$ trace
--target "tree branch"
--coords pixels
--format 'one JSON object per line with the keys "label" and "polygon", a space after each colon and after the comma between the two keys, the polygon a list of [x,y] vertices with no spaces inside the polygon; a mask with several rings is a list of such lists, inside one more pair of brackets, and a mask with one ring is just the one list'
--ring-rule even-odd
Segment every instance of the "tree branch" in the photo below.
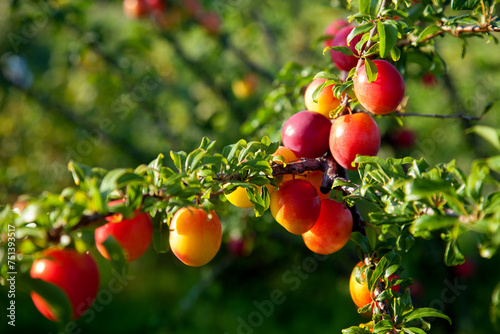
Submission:
{"label": "tree branch", "polygon": [[431,114],[409,113],[404,113],[397,112],[393,113],[397,116],[402,117],[419,117],[438,118],[442,119],[451,118],[457,118],[462,119],[468,121],[472,121],[479,120],[482,118],[479,116],[469,116],[461,114],[447,114],[443,115],[435,114]]}

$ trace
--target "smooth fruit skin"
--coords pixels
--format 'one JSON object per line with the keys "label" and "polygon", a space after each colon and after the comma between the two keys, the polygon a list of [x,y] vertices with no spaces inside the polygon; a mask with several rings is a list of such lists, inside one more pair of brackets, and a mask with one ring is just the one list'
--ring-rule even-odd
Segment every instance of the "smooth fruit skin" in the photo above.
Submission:
{"label": "smooth fruit skin", "polygon": [[[111,260],[110,256],[103,244],[108,237],[112,236],[122,248],[124,252],[127,261],[131,262],[142,256],[148,248],[152,239],[152,223],[149,214],[145,213],[138,213],[130,219],[124,219],[118,214],[105,218],[109,222],[99,227],[95,231],[95,240],[97,249],[106,259]],[[124,200],[119,200],[108,203],[110,207]]]}
{"label": "smooth fruit skin", "polygon": [[126,16],[136,19],[144,17],[148,14],[149,10],[148,6],[145,0],[124,0],[123,3],[123,10]]}
{"label": "smooth fruit skin", "polygon": [[315,158],[321,156],[328,151],[328,141],[331,125],[330,120],[322,114],[311,111],[301,111],[291,116],[285,123],[282,130],[282,137],[283,145],[293,151],[298,158]]}
{"label": "smooth fruit skin", "polygon": [[332,124],[330,135],[330,150],[334,159],[343,167],[354,171],[358,168],[351,165],[358,154],[362,155],[375,156],[378,152],[381,140],[380,133],[377,123],[371,116],[365,113],[358,113],[340,116]]}
{"label": "smooth fruit skin", "polygon": [[296,175],[288,174],[283,176],[282,182],[294,179],[303,179],[309,181],[316,189],[321,200],[326,199],[324,198],[329,198],[331,193],[331,189],[327,194],[322,193],[320,189],[323,179],[324,172],[320,171],[309,171],[302,175]]}
{"label": "smooth fruit skin", "polygon": [[311,229],[317,221],[320,214],[321,202],[318,193],[312,184],[306,180],[299,179],[282,182],[279,186],[279,190],[270,192],[270,208],[273,218],[290,232],[294,234],[300,235]]}
{"label": "smooth fruit skin", "polygon": [[[349,290],[353,301],[359,309],[367,304],[372,302],[370,291],[368,289],[366,282],[364,282],[361,284],[357,282],[354,273],[354,268],[351,274],[349,284]],[[355,266],[360,268],[364,265],[361,261]],[[363,272],[360,276],[364,279],[366,278]]]}
{"label": "smooth fruit skin", "polygon": [[186,265],[197,267],[204,265],[211,261],[217,253],[221,245],[222,239],[222,227],[219,219],[217,215],[214,211],[210,211],[210,215],[202,209],[189,207],[179,209],[173,216],[170,226],[170,233],[169,240],[171,249],[175,256]]}
{"label": "smooth fruit skin", "polygon": [[[362,34],[356,35],[350,42],[347,46],[347,37],[350,33],[355,27],[353,26],[348,26],[341,29],[338,32],[331,42],[331,46],[341,46],[348,47],[355,55],[359,55],[359,52],[355,48],[356,44],[361,40]],[[345,71],[349,71],[356,66],[359,59],[357,57],[345,55],[338,51],[331,50],[331,56],[332,60],[339,69]]]}
{"label": "smooth fruit skin", "polygon": [[252,202],[250,201],[245,188],[243,187],[236,187],[236,189],[232,192],[228,194],[225,194],[226,199],[232,204],[237,207],[242,208],[249,208],[254,206]]}
{"label": "smooth fruit skin", "polygon": [[[43,257],[34,261],[31,268],[30,273],[31,277],[35,279],[39,279],[57,286],[64,292],[68,299],[72,308],[72,318],[76,319],[82,316],[85,312],[91,306],[97,295],[99,286],[99,275],[98,268],[93,258],[88,254],[82,254],[72,249],[49,249],[43,253]],[[52,321],[59,321],[51,306],[37,293],[32,292],[31,296],[36,307],[45,317]]]}
{"label": "smooth fruit skin", "polygon": [[331,254],[343,248],[350,238],[353,222],[352,214],[343,204],[331,199],[323,199],[321,202],[321,209],[319,217],[317,221],[311,229],[302,235],[305,245],[312,251],[316,253],[326,255]]}
{"label": "smooth fruit skin", "polygon": [[314,102],[313,98],[313,94],[316,89],[327,80],[323,79],[314,79],[309,85],[306,90],[304,96],[306,108],[311,111],[315,111],[323,115],[328,118],[331,111],[335,109],[340,105],[340,101],[334,96],[332,89],[334,85],[331,85],[324,87],[318,96],[317,101],[319,102]]}
{"label": "smooth fruit skin", "polygon": [[348,20],[342,19],[337,19],[333,21],[325,28],[324,35],[325,36],[329,36],[330,38],[325,40],[324,43],[325,47],[329,47],[333,45],[332,44],[333,39],[338,32],[344,27],[348,26],[349,24]]}
{"label": "smooth fruit skin", "polygon": [[353,81],[353,88],[356,96],[359,102],[365,109],[374,114],[379,115],[384,115],[393,112],[399,105],[404,97],[405,89],[404,79],[396,68],[390,63],[384,60],[375,60],[372,62],[376,65],[378,72],[377,78],[374,82],[369,82],[364,63],[359,69]]}

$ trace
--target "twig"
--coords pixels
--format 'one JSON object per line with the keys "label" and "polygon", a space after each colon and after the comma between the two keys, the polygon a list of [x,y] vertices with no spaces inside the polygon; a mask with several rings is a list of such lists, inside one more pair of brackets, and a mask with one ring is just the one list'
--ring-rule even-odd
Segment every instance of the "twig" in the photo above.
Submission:
{"label": "twig", "polygon": [[449,33],[457,37],[464,33],[473,33],[496,32],[500,32],[500,27],[490,25],[483,27],[475,25],[463,26],[449,26],[439,25],[440,30],[434,33],[427,36],[420,40],[418,40],[418,36],[414,36],[407,39],[401,41],[396,44],[399,46],[404,46],[409,44],[420,43],[424,43],[438,36],[443,35],[446,33]]}
{"label": "twig", "polygon": [[393,113],[397,116],[402,117],[419,117],[438,118],[442,119],[451,118],[457,118],[462,119],[468,121],[474,121],[479,120],[482,118],[479,116],[469,116],[461,114],[447,114],[443,115],[435,114],[431,114],[409,113],[404,113],[397,112]]}

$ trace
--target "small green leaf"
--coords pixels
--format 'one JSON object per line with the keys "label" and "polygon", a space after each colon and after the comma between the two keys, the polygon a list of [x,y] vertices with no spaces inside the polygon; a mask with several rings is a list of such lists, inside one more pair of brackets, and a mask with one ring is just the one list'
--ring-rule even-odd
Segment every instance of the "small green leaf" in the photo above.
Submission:
{"label": "small green leaf", "polygon": [[467,129],[466,133],[474,133],[480,136],[487,141],[492,145],[498,150],[500,150],[500,131],[494,128],[482,125],[477,125]]}
{"label": "small green leaf", "polygon": [[449,228],[454,226],[459,223],[458,217],[448,216],[444,216],[436,214],[434,215],[425,215],[421,216],[415,220],[411,228],[412,232],[415,236],[422,236],[426,232],[430,232],[435,231],[440,229]]}
{"label": "small green leaf", "polygon": [[395,46],[390,51],[391,59],[396,62],[397,61],[399,60],[401,56],[401,52],[400,49]]}
{"label": "small green leaf", "polygon": [[458,247],[457,243],[455,239],[454,239],[447,241],[447,244],[444,256],[444,261],[447,266],[453,266],[457,265],[462,264],[466,261],[463,255],[460,251]]}
{"label": "small green leaf", "polygon": [[421,42],[423,40],[427,37],[435,34],[442,30],[442,29],[435,25],[430,25],[424,29],[419,35],[417,42]]}
{"label": "small green leaf", "polygon": [[365,68],[369,83],[370,82],[374,82],[377,78],[378,74],[378,70],[374,62],[367,58],[365,58]]}
{"label": "small green leaf", "polygon": [[324,71],[321,71],[314,76],[314,79],[319,79],[332,80],[340,82],[341,81],[339,77],[336,75],[332,73]]}
{"label": "small green leaf", "polygon": [[481,0],[452,0],[451,2],[451,6],[453,10],[457,11],[466,10],[472,10],[474,9],[480,4]]}
{"label": "small green leaf", "polygon": [[371,253],[371,249],[370,244],[368,240],[365,236],[358,232],[352,232],[351,235],[350,239],[358,246],[367,254],[369,254]]}
{"label": "small green leaf", "polygon": [[380,54],[381,58],[386,58],[389,54],[396,44],[398,36],[398,32],[396,27],[394,25],[387,23],[378,22],[377,27],[379,35],[380,47]]}
{"label": "small green leaf", "polygon": [[376,17],[379,11],[381,5],[381,1],[379,0],[360,0],[359,9],[359,11],[363,14],[368,15],[371,17]]}
{"label": "small green leaf", "polygon": [[116,240],[113,236],[109,235],[107,239],[102,243],[109,255],[112,263],[116,270],[121,272],[123,268],[127,268],[127,261],[123,250]]}
{"label": "small green leaf", "polygon": [[417,327],[406,327],[404,328],[403,329],[404,333],[411,334],[428,334],[425,331]]}
{"label": "small green leaf", "polygon": [[181,151],[182,152],[177,152],[171,151],[170,154],[170,156],[176,168],[181,172],[183,171],[183,160],[185,159],[186,155],[186,153]]}
{"label": "small green leaf", "polygon": [[353,51],[349,48],[344,46],[335,46],[333,47],[329,47],[325,48],[325,51],[331,49],[335,51],[340,52],[345,55],[350,56],[354,56],[354,55]]}
{"label": "small green leaf", "polygon": [[369,31],[373,28],[375,24],[373,22],[370,22],[357,26],[353,29],[352,29],[350,33],[347,37],[347,42],[349,46],[349,44],[355,36],[365,33]]}
{"label": "small green leaf", "polygon": [[490,308],[490,318],[492,323],[497,330],[498,332],[500,329],[500,283],[498,283],[495,288],[492,294],[491,300],[492,302]]}
{"label": "small green leaf", "polygon": [[169,243],[169,226],[164,221],[166,217],[162,214],[157,214],[152,218],[153,230],[153,236],[152,240],[154,249],[155,249],[156,253],[166,253],[170,250]]}
{"label": "small green leaf", "polygon": [[451,319],[441,311],[433,308],[418,308],[406,314],[403,319],[403,322],[409,322],[412,320],[427,317],[437,317],[442,318],[449,321],[450,325],[451,323]]}
{"label": "small green leaf", "polygon": [[34,279],[27,277],[18,277],[17,281],[16,281],[20,289],[23,290],[37,293],[38,295],[48,303],[55,314],[56,319],[61,323],[67,323],[72,317],[72,307],[65,293],[57,286],[39,279]]}
{"label": "small green leaf", "polygon": [[371,332],[367,329],[355,326],[353,326],[346,329],[343,329],[342,332],[344,334],[370,334]]}

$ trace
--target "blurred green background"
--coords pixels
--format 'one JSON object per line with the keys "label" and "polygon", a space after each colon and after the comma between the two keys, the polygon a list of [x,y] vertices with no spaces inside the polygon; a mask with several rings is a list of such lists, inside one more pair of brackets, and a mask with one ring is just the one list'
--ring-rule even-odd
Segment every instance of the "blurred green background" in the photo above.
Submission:
{"label": "blurred green background", "polygon": [[[203,135],[216,140],[218,149],[241,138],[250,140],[265,135],[279,141],[281,125],[292,113],[304,109],[302,91],[317,71],[332,68],[329,55],[322,56],[322,34],[329,22],[348,15],[335,1],[220,0],[204,1],[198,15],[189,15],[188,1],[170,1],[164,14],[135,20],[124,15],[121,1],[0,1],[0,187],[0,203],[13,203],[20,194],[38,194],[44,191],[58,192],[73,183],[66,167],[69,160],[103,168],[134,167],[171,150],[189,151],[197,147]],[[112,294],[107,286],[113,278],[107,263],[96,254],[103,268],[102,289],[95,307],[70,330],[59,327],[38,314],[27,292],[18,291],[16,328],[0,323],[1,332],[18,333],[115,333],[335,333],[369,319],[357,313],[348,293],[348,278],[357,260],[352,243],[326,259],[317,257],[305,248],[300,237],[288,234],[268,215],[256,220],[252,211],[229,207],[220,214],[224,229],[224,244],[215,259],[203,268],[190,268],[180,263],[171,253],[156,255],[152,249],[141,259],[131,264],[128,276],[122,277],[123,290]],[[438,237],[430,241],[419,240],[406,259],[407,274],[417,281],[413,288],[416,306],[431,306],[443,310],[455,320],[451,327],[441,320],[432,321],[433,333],[493,333],[489,318],[489,306],[492,292],[500,277],[498,256],[489,261],[478,258],[472,237],[466,236],[460,241],[469,262],[463,268],[445,268],[441,261],[444,248]],[[438,49],[448,64],[448,75],[441,76],[438,69],[410,65],[405,76],[408,99],[407,113],[479,115],[500,93],[500,46],[479,38],[468,39],[467,55],[462,59],[462,41],[447,37],[438,39]],[[463,131],[475,123],[460,120],[407,117],[402,127],[391,117],[377,118],[384,141],[379,155],[424,157],[432,164],[454,160],[467,172],[473,159],[489,156],[494,152],[487,142]],[[500,104],[496,104],[478,124],[500,127]],[[410,133],[410,146],[399,143],[402,128]],[[438,74],[429,85],[422,76],[430,71]],[[240,241],[245,245],[244,257],[234,253]],[[1,286],[0,301],[6,306],[6,291]]]}

